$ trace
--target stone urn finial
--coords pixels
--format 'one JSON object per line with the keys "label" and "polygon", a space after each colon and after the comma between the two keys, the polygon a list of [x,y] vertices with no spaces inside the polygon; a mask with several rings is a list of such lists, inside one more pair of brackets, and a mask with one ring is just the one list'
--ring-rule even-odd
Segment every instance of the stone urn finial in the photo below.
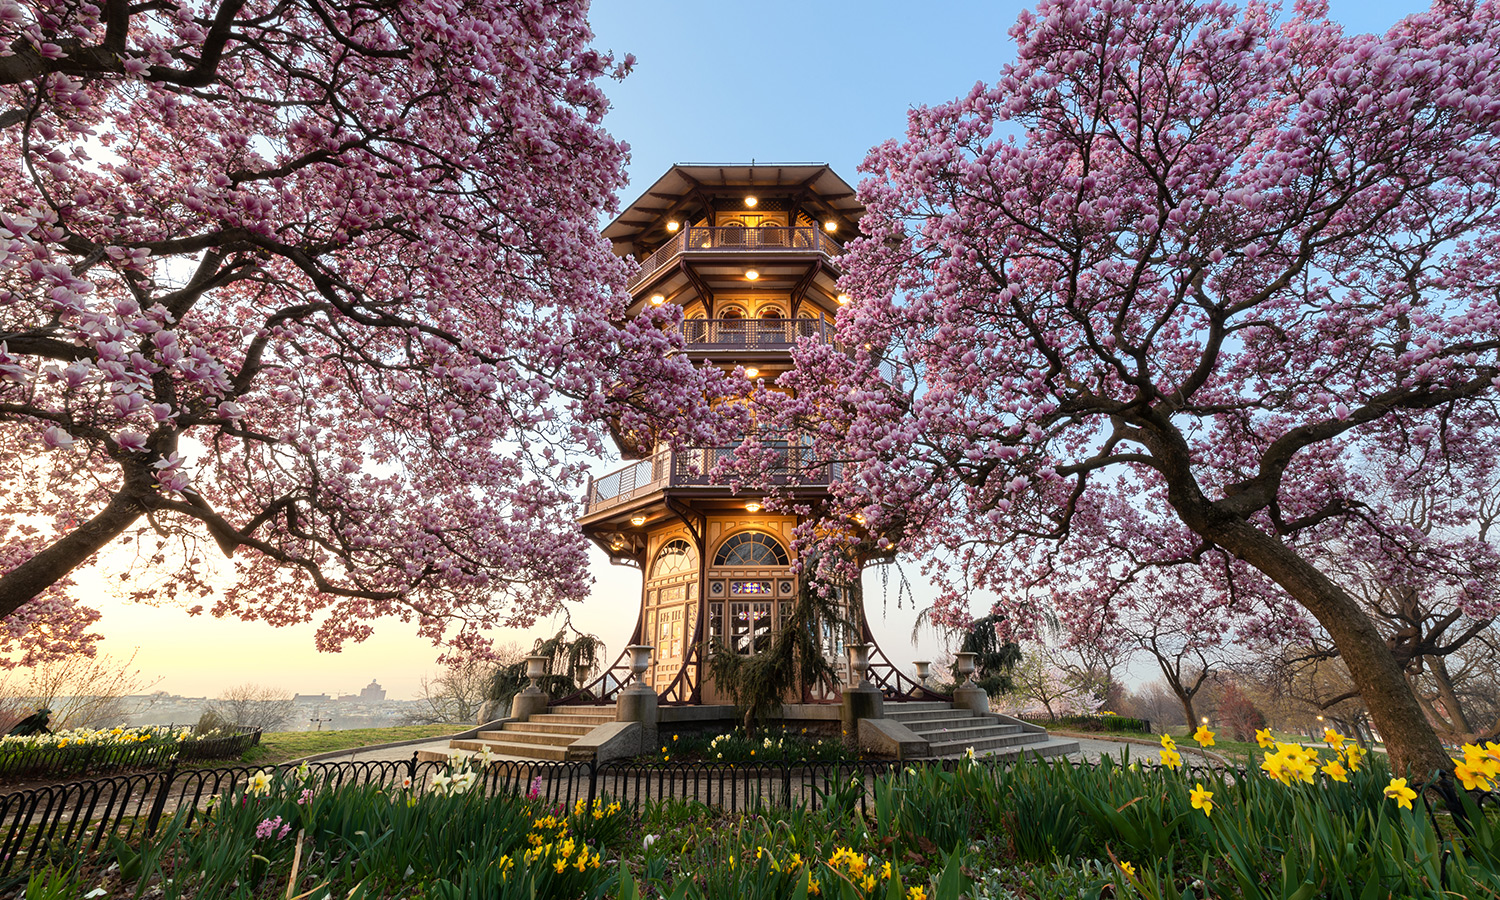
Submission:
{"label": "stone urn finial", "polygon": [[964,687],[975,686],[972,677],[977,670],[976,663],[977,653],[965,651],[956,653],[957,671],[961,679],[960,686]]}
{"label": "stone urn finial", "polygon": [[629,654],[629,665],[632,675],[632,684],[642,684],[642,677],[650,666],[654,645],[634,644],[625,648]]}
{"label": "stone urn finial", "polygon": [[547,655],[531,655],[526,657],[526,676],[530,681],[529,692],[541,692],[540,682],[545,675],[545,667],[551,657]]}
{"label": "stone urn finial", "polygon": [[931,675],[931,662],[927,660],[918,660],[913,662],[920,685],[924,688],[928,688],[928,680]]}
{"label": "stone urn finial", "polygon": [[869,668],[869,656],[870,644],[860,643],[862,644],[852,644],[847,647],[852,682],[854,687],[859,688],[870,687],[866,678],[866,674]]}

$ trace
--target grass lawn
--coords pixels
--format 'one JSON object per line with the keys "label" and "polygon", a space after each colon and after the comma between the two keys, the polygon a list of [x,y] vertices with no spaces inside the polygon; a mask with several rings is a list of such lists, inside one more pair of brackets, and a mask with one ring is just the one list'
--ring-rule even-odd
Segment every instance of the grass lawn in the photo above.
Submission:
{"label": "grass lawn", "polygon": [[[251,764],[274,764],[319,753],[342,750],[424,737],[438,737],[464,730],[466,726],[449,724],[321,731],[273,732],[264,734],[259,745],[252,748],[240,757],[241,762]],[[222,761],[209,765],[223,765]]]}

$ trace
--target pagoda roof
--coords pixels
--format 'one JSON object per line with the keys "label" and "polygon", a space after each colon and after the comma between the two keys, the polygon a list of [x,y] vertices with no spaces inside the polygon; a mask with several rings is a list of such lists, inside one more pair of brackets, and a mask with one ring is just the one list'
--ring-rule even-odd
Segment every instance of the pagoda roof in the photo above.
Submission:
{"label": "pagoda roof", "polygon": [[656,238],[665,233],[665,224],[669,218],[702,210],[704,203],[720,195],[741,193],[747,188],[754,188],[771,194],[798,195],[809,205],[835,217],[850,233],[864,211],[851,186],[825,163],[680,163],[674,165],[625,209],[602,233],[617,245]]}

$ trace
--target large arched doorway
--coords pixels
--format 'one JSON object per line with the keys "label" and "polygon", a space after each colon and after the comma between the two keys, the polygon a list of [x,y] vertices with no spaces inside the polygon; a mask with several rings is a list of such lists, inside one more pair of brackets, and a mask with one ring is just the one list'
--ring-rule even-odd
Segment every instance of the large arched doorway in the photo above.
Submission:
{"label": "large arched doorway", "polygon": [[697,553],[690,542],[677,536],[665,542],[655,556],[646,579],[646,642],[655,645],[654,664],[648,675],[649,684],[659,689],[669,685],[681,668],[687,649],[688,632],[696,620],[699,560]]}

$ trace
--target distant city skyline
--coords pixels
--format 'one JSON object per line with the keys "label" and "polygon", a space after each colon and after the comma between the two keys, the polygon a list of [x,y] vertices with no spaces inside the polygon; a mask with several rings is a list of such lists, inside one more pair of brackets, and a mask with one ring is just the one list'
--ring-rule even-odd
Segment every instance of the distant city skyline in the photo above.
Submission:
{"label": "distant city skyline", "polygon": [[[641,0],[597,4],[592,15],[597,48],[638,57],[636,72],[622,82],[605,84],[614,106],[605,123],[612,134],[632,145],[631,183],[621,194],[626,204],[672,164],[681,161],[826,161],[851,184],[859,181],[858,165],[871,145],[903,135],[909,106],[942,102],[967,92],[976,81],[992,82],[1015,51],[1007,32],[1026,3],[953,2],[927,7],[914,17],[909,3],[766,1],[751,7]],[[118,599],[108,556],[101,567],[77,573],[75,591],[102,611],[103,652],[122,658],[139,648],[134,664],[157,690],[213,697],[229,686],[251,682],[296,691],[315,685],[356,687],[377,671],[391,699],[416,697],[422,678],[438,674],[437,649],[413,635],[413,626],[392,620],[376,620],[374,636],[335,655],[315,652],[312,624],[273,628],[263,623],[187,616],[181,608],[134,605]],[[603,554],[592,548],[593,597],[573,610],[574,621],[604,640],[618,654],[635,623],[640,587],[638,571],[610,567]],[[866,575],[866,606],[882,648],[899,664],[939,653],[931,639],[914,649],[907,638],[916,609],[883,602],[880,576]],[[1427,7],[1410,3],[1356,3],[1340,0],[1331,4],[1332,16],[1354,31],[1384,30],[1401,16]],[[495,632],[496,643],[529,646],[534,638],[555,633],[560,624],[554,619],[533,629]],[[930,598],[920,583],[916,588],[918,609]],[[596,459],[596,473],[611,463]]]}

